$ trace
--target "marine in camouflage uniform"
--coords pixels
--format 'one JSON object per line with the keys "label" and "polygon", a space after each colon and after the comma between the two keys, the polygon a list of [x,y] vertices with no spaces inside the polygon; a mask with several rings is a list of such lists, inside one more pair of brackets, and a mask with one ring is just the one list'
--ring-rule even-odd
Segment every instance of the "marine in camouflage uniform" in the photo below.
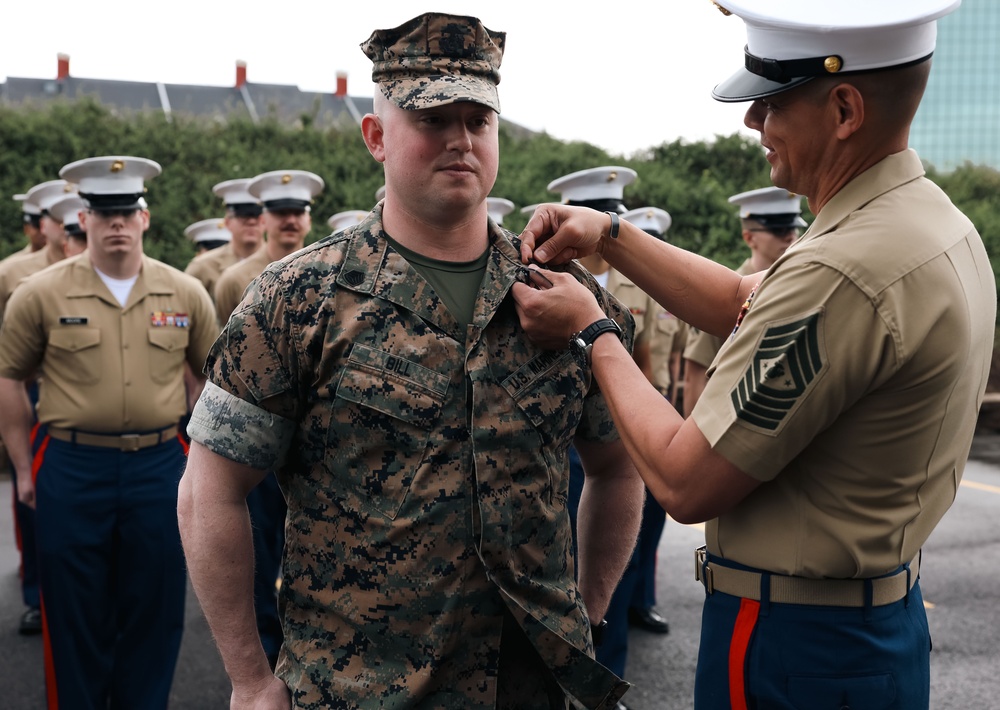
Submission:
{"label": "marine in camouflage uniform", "polygon": [[[492,707],[502,604],[511,611],[561,684],[589,707],[600,707],[612,689],[621,694],[617,680],[592,660],[586,613],[574,579],[566,505],[568,470],[566,450],[575,434],[597,442],[618,437],[588,370],[571,352],[552,353],[527,344],[507,292],[523,273],[508,233],[492,229],[488,268],[470,340],[425,281],[383,240],[379,207],[365,222],[266,269],[208,357],[209,384],[189,427],[193,438],[217,453],[259,469],[276,469],[290,506],[281,594],[286,644],[277,672],[295,691],[296,708],[326,708],[335,700],[365,708],[381,702],[402,707],[431,696],[436,707]],[[631,333],[630,316],[577,266],[573,270],[604,302],[608,313]]]}
{"label": "marine in camouflage uniform", "polygon": [[[394,50],[418,54],[405,72],[426,73],[420,53],[435,52],[460,75],[414,90],[412,73],[378,95],[361,128],[370,151],[386,167],[387,196],[364,221],[270,265],[253,281],[207,360],[208,383],[188,426],[194,443],[181,487],[181,525],[193,581],[217,638],[239,704],[290,698],[296,708],[568,708],[571,697],[587,708],[612,708],[629,685],[594,661],[589,620],[599,620],[634,540],[643,490],[582,354],[544,351],[527,342],[509,293],[513,284],[528,278],[512,236],[488,218],[485,199],[495,180],[498,150],[495,78],[462,84],[470,57],[452,60],[470,41],[489,56],[476,66],[490,75],[498,64],[504,35],[486,30],[476,19],[428,13],[392,31],[376,31],[366,47],[381,47],[375,74],[400,64]],[[250,648],[252,609],[246,593],[232,591],[231,579],[249,586],[247,518],[239,497],[268,470],[276,470],[288,505],[281,603],[285,640],[275,671],[283,683],[262,675],[260,649]],[[590,533],[576,583],[567,505],[569,443],[585,449],[592,494]],[[595,294],[631,349],[633,322],[629,313],[576,264],[568,270]],[[597,534],[597,508],[616,510],[624,497],[633,508]],[[416,114],[424,102],[458,94],[462,103]],[[401,204],[432,220],[414,228]],[[473,252],[474,270],[461,271],[463,252]],[[453,258],[438,258],[435,248],[459,247]],[[407,154],[415,142],[434,156]],[[620,548],[608,553],[607,538]]]}

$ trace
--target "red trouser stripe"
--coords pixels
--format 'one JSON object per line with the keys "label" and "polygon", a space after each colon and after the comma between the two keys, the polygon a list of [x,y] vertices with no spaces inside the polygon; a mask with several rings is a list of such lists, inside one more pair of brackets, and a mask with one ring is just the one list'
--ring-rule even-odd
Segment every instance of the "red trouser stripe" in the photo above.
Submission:
{"label": "red trouser stripe", "polygon": [[745,682],[745,665],[748,646],[757,621],[760,606],[759,602],[748,599],[742,599],[740,609],[735,624],[729,652],[729,680],[730,702],[732,710],[747,710]]}
{"label": "red trouser stripe", "polygon": [[49,633],[49,627],[45,613],[44,594],[42,594],[42,602],[41,606],[43,625],[43,655],[47,705],[47,710],[58,710],[59,706],[52,650],[51,639]]}
{"label": "red trouser stripe", "polygon": [[183,450],[184,455],[187,456],[189,452],[190,445],[180,433],[178,433],[177,438],[181,445]]}
{"label": "red trouser stripe", "polygon": [[37,476],[41,466],[50,438],[48,434],[46,434],[35,455],[32,462],[32,481],[37,484]]}
{"label": "red trouser stripe", "polygon": [[[58,699],[49,628],[45,611],[44,594],[42,594],[42,603],[41,607],[43,627],[43,653],[45,676],[47,706],[48,710],[58,710]],[[46,434],[32,460],[32,477],[33,483],[37,484],[37,475],[42,464],[50,437]],[[38,429],[37,423],[31,434],[31,440],[33,445]]]}

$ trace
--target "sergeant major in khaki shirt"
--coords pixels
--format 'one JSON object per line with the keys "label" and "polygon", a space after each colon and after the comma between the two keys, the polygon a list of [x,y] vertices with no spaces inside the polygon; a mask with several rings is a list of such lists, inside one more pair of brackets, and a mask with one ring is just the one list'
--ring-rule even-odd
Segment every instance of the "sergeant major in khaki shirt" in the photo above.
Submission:
{"label": "sergeant major in khaki shirt", "polygon": [[[745,65],[712,91],[721,102],[750,102],[743,121],[761,137],[774,185],[804,195],[816,217],[806,233],[763,275],[744,276],[589,211],[553,205],[540,208],[523,233],[523,260],[563,259],[596,250],[688,323],[728,339],[693,414],[686,420],[655,395],[615,340],[600,336],[593,345],[594,376],[604,388],[614,419],[649,488],[673,517],[686,522],[706,521],[706,546],[697,553],[697,577],[706,591],[694,698],[697,710],[772,707],[871,707],[911,710],[929,707],[931,641],[920,586],[921,548],[954,500],[967,461],[990,368],[998,297],[988,255],[972,222],[925,175],[920,159],[908,146],[909,131],[930,75],[937,19],[956,9],[956,0],[878,4],[860,0],[826,3],[717,0],[718,6],[746,21]],[[554,344],[601,313],[592,296],[554,272],[545,292],[514,286],[524,326],[534,337]]]}
{"label": "sergeant major in khaki shirt", "polygon": [[[59,707],[134,707],[140,698],[146,707],[166,707],[182,631],[186,578],[175,514],[177,486],[187,449],[176,428],[187,407],[182,375],[186,363],[198,373],[218,332],[211,300],[197,280],[143,254],[142,239],[151,219],[142,201],[143,181],[160,173],[159,164],[143,158],[112,156],[81,160],[64,167],[60,175],[77,183],[89,207],[80,217],[88,236],[89,250],[37,273],[20,284],[8,304],[0,345],[0,430],[10,449],[22,502],[36,505],[39,555],[47,639],[46,669],[51,704],[58,697]],[[29,433],[33,415],[22,382],[38,369],[40,384],[37,431]]]}

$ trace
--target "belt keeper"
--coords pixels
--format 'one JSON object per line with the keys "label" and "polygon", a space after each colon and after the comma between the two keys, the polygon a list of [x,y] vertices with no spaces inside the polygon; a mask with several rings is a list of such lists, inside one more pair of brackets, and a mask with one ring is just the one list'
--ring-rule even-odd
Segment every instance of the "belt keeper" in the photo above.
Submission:
{"label": "belt keeper", "polygon": [[613,211],[605,211],[605,214],[609,215],[611,219],[611,224],[609,234],[610,239],[618,239],[620,227],[620,219],[618,214]]}

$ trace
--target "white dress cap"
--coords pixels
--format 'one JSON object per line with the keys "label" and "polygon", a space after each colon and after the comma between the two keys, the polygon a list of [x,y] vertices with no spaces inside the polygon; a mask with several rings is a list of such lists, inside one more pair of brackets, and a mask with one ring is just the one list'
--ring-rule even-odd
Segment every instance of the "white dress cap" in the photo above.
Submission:
{"label": "white dress cap", "polygon": [[34,202],[29,199],[27,194],[21,193],[13,195],[13,199],[22,203],[21,207],[23,215],[38,216],[41,214],[41,210]]}
{"label": "white dress cap", "polygon": [[28,192],[26,197],[26,201],[31,203],[35,206],[42,212],[48,211],[52,204],[68,194],[73,194],[77,192],[77,186],[64,180],[54,180],[41,183],[32,187]]}
{"label": "white dress cap", "polygon": [[801,217],[801,203],[802,197],[779,187],[766,187],[745,192],[732,196],[728,199],[729,203],[739,205],[739,217],[755,219],[768,226],[791,226],[804,227],[808,225]]}
{"label": "white dress cap", "polygon": [[80,194],[93,209],[133,209],[142,208],[139,201],[145,190],[144,182],[161,174],[161,166],[154,161],[142,157],[126,156],[103,156],[84,159],[66,165],[59,172],[60,177],[77,185]]}
{"label": "white dress cap", "polygon": [[715,0],[715,4],[726,14],[738,15],[746,23],[745,67],[713,89],[713,98],[726,102],[748,101],[772,95],[799,85],[814,77],[902,66],[927,59],[934,51],[936,40],[936,20],[956,9],[961,0],[820,0]]}
{"label": "white dress cap", "polygon": [[77,194],[76,193],[65,194],[49,206],[48,210],[51,217],[62,224],[64,228],[68,229],[73,226],[79,225],[79,212],[87,209],[87,203]]}
{"label": "white dress cap", "polygon": [[311,172],[296,170],[276,170],[256,176],[247,187],[249,193],[260,200],[266,209],[274,210],[287,209],[304,209],[312,203],[313,197],[321,192],[325,185],[323,179]]}
{"label": "white dress cap", "polygon": [[327,223],[334,233],[359,223],[368,216],[369,212],[362,210],[347,210],[335,214],[328,219]]}
{"label": "white dress cap", "polygon": [[672,223],[672,219],[670,215],[667,211],[656,207],[648,206],[631,210],[621,215],[621,219],[629,222],[644,231],[655,233],[658,237],[666,234]]}
{"label": "white dress cap", "polygon": [[253,178],[240,178],[223,181],[213,186],[212,190],[214,194],[222,199],[225,205],[244,204],[248,204],[255,205],[259,204],[259,200],[248,191],[248,187]]}
{"label": "white dress cap", "polygon": [[552,181],[546,188],[551,192],[561,194],[563,203],[570,202],[580,202],[592,200],[622,200],[624,187],[636,179],[637,173],[628,167],[607,166],[578,171]]}
{"label": "white dress cap", "polygon": [[224,241],[229,242],[232,238],[230,231],[226,228],[224,218],[221,217],[202,220],[194,223],[184,229],[184,234],[196,244],[209,241]]}
{"label": "white dress cap", "polygon": [[515,206],[513,202],[504,198],[492,197],[487,197],[487,206],[489,217],[495,221],[497,225],[502,225],[504,217],[514,211]]}

